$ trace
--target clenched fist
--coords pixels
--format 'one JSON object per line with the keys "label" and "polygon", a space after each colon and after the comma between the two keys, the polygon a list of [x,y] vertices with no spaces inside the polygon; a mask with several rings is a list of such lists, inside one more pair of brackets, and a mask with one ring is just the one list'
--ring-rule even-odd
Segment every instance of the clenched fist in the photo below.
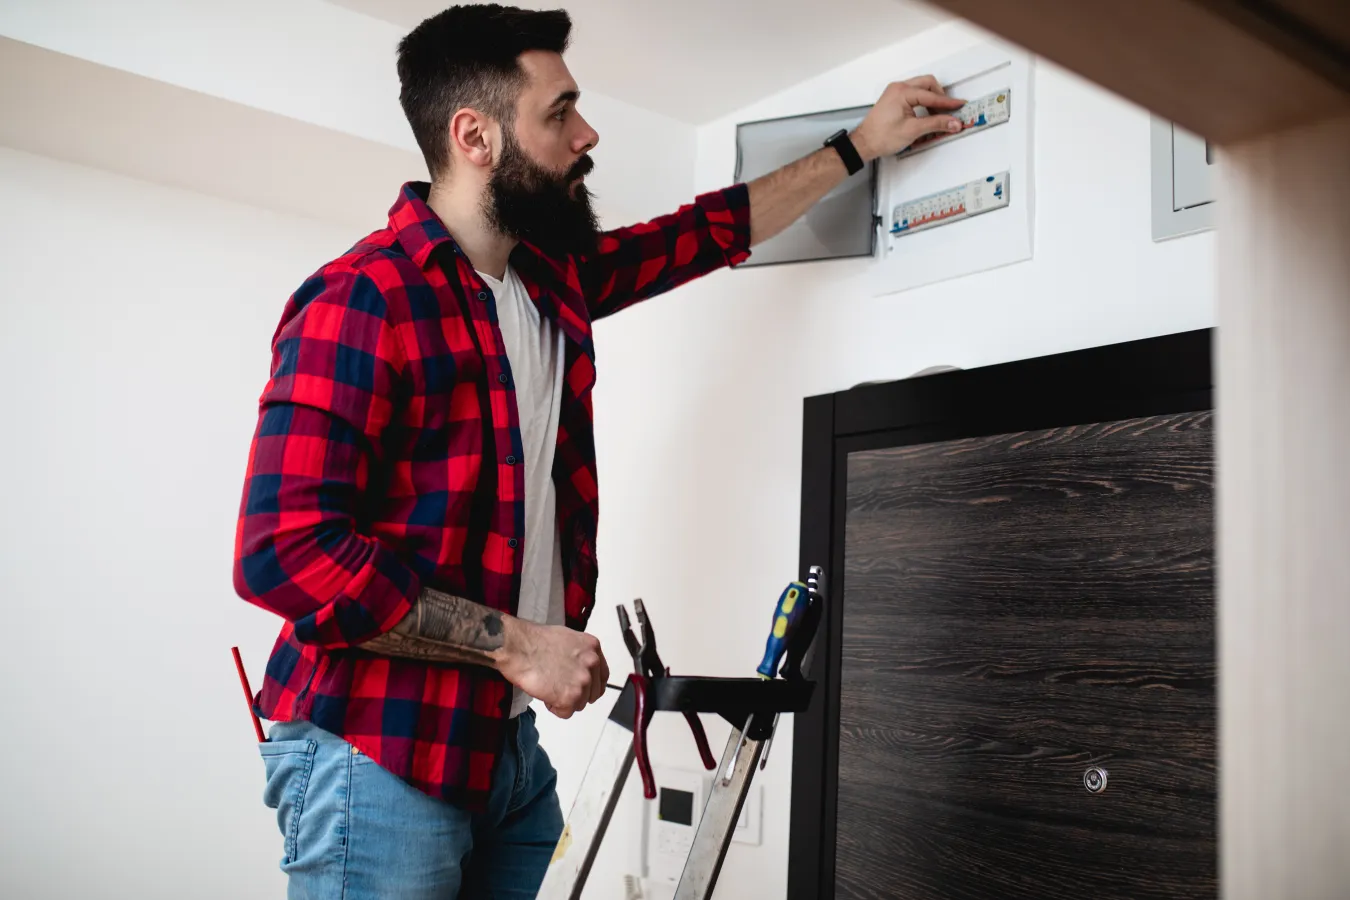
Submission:
{"label": "clenched fist", "polygon": [[[963,100],[948,97],[942,87],[933,76],[927,75],[889,84],[879,99],[853,133],[851,139],[864,162],[903,150],[923,135],[936,132],[958,132],[963,127],[955,117],[938,112],[958,109],[964,104]],[[922,106],[929,115],[919,116],[915,111]]]}
{"label": "clenched fist", "polygon": [[609,673],[599,640],[592,635],[561,626],[540,625],[513,618],[508,620],[507,641],[496,667],[507,680],[543,703],[550,712],[564,720],[599,699],[605,691]]}

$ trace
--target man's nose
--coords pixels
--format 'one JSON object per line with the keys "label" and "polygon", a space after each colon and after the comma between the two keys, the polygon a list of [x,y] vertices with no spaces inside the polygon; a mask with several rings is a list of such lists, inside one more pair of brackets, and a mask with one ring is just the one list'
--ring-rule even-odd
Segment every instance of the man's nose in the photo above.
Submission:
{"label": "man's nose", "polygon": [[583,118],[582,122],[584,126],[577,139],[576,152],[580,154],[588,152],[598,144],[599,138],[598,134]]}

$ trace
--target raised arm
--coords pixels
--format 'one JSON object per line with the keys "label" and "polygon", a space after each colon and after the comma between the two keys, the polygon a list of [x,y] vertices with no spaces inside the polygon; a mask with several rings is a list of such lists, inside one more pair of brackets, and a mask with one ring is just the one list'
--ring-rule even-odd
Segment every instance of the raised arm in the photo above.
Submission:
{"label": "raised arm", "polygon": [[[848,172],[835,149],[824,148],[755,180],[698,196],[693,202],[672,213],[638,225],[608,231],[601,236],[598,252],[577,261],[592,320],[596,320],[730,264],[734,266],[750,256],[750,248],[782,232],[845,178]],[[935,111],[959,108],[963,101],[946,97],[941,85],[930,75],[891,84],[850,137],[865,162],[904,149],[925,133],[961,129],[958,120]],[[920,106],[934,113],[920,118],[915,112]]]}
{"label": "raised arm", "polygon": [[[961,128],[959,121],[949,115],[937,114],[920,117],[916,115],[916,107],[937,110],[960,108],[964,101],[947,97],[940,84],[930,75],[906,81],[891,83],[850,137],[864,163],[903,150],[924,134]],[[749,183],[750,245],[759,244],[784,230],[845,179],[847,170],[838,152],[828,146]]]}
{"label": "raised arm", "polygon": [[751,211],[745,185],[738,185],[700,195],[674,212],[643,223],[611,230],[601,235],[596,253],[578,260],[579,273],[592,320],[598,320],[720,268],[740,262],[749,256]]}

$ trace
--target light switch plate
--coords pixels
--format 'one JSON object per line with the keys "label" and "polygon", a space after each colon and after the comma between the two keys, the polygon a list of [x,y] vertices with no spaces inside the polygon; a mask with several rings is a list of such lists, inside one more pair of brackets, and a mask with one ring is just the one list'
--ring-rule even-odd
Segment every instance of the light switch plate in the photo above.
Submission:
{"label": "light switch plate", "polygon": [[762,785],[752,784],[741,809],[741,814],[732,835],[732,840],[739,843],[754,845],[760,845],[762,838]]}

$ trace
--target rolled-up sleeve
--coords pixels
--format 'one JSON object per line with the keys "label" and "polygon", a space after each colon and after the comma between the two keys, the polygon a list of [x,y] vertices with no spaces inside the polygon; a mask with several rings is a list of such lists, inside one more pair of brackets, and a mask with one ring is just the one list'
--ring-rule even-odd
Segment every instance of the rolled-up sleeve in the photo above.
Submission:
{"label": "rolled-up sleeve", "polygon": [[309,279],[291,299],[274,340],[271,375],[260,400],[259,415],[248,458],[235,542],[233,583],[239,596],[292,622],[297,640],[330,648],[353,646],[389,630],[408,612],[420,588],[416,574],[382,541],[358,531],[358,514],[372,467],[380,463],[380,439],[392,416],[407,364],[385,299],[374,282],[354,269],[327,270]]}
{"label": "rolled-up sleeve", "polygon": [[602,233],[595,253],[580,260],[578,266],[592,320],[599,319],[718,269],[739,264],[750,256],[750,211],[748,185],[740,184],[700,195],[676,211],[643,223]]}

